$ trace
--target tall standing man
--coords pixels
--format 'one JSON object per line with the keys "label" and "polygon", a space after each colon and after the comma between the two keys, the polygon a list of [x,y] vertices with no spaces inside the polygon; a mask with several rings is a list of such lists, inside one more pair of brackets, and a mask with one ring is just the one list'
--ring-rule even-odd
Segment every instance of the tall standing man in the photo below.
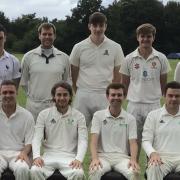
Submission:
{"label": "tall standing man", "polygon": [[53,85],[57,82],[61,80],[67,80],[69,73],[69,59],[67,55],[54,47],[53,44],[56,37],[56,29],[54,25],[50,23],[43,23],[38,27],[39,39],[41,41],[41,45],[35,49],[32,50],[24,55],[22,62],[22,74],[21,85],[25,90],[27,94],[27,99],[26,108],[33,114],[35,121],[39,112],[44,109],[52,105],[51,96],[51,89]]}
{"label": "tall standing man", "polygon": [[[44,180],[53,174],[54,170],[58,169],[64,177],[68,180],[83,180],[84,176],[82,165],[83,160],[87,149],[87,129],[85,120],[84,115],[70,106],[72,99],[73,94],[72,89],[70,85],[64,82],[59,82],[53,86],[51,93],[55,104],[54,106],[44,110],[38,116],[36,125],[35,129],[35,133],[32,145],[33,147],[33,153],[34,165],[31,170],[31,180]],[[44,137],[46,141],[43,141],[43,146],[44,152],[41,158],[40,153],[41,141]]]}
{"label": "tall standing man", "polygon": [[16,180],[29,180],[29,170],[30,162],[29,155],[31,151],[31,145],[34,129],[34,121],[33,117],[30,112],[16,104],[17,91],[15,82],[9,80],[5,80],[1,83],[0,90],[0,94],[2,99],[2,103],[0,109],[0,178],[3,171],[8,167],[13,171],[15,176]]}
{"label": "tall standing man", "polygon": [[140,151],[142,136],[142,132],[144,123],[148,113],[152,110],[160,107],[160,99],[162,96],[167,80],[167,74],[170,67],[167,59],[165,55],[159,52],[152,47],[152,45],[155,39],[156,29],[152,24],[143,24],[139,26],[136,30],[137,38],[138,43],[139,41],[139,47],[133,52],[129,54],[123,62],[120,71],[122,75],[122,82],[126,87],[128,92],[127,97],[128,102],[127,111],[135,117],[137,121],[137,128],[139,151]]}
{"label": "tall standing man", "polygon": [[20,63],[18,59],[14,56],[6,51],[5,51],[4,47],[6,40],[6,35],[7,33],[5,28],[0,23],[0,85],[3,80],[13,80],[15,83],[17,88],[18,88],[21,75],[20,68]]}
{"label": "tall standing man", "polygon": [[122,109],[122,104],[125,97],[125,89],[124,85],[117,83],[112,83],[107,87],[106,94],[107,98],[109,102],[109,106],[107,109],[96,112],[93,117],[91,131],[91,139],[90,146],[92,158],[92,161],[90,165],[90,180],[100,180],[101,176],[112,169],[123,174],[128,180],[140,180],[138,175],[139,171],[139,166],[137,162],[137,156],[138,148],[136,140],[137,138],[137,134],[136,121],[134,117],[126,112],[126,111]]}
{"label": "tall standing man", "polygon": [[119,70],[121,62],[124,57],[122,49],[120,45],[113,41],[107,38],[104,33],[105,33],[107,26],[107,19],[105,15],[99,12],[94,12],[89,18],[89,22],[88,27],[91,33],[89,37],[74,46],[70,56],[71,68],[73,88],[76,93],[74,104],[75,108],[81,111],[85,116],[87,125],[89,125],[93,116],[94,112],[98,110],[103,109],[107,106],[108,103],[106,99],[105,91],[108,84],[112,82],[116,82],[120,81]]}
{"label": "tall standing man", "polygon": [[149,158],[149,161],[147,171],[147,180],[162,180],[166,175],[172,171],[176,172],[180,172],[180,144],[178,143],[180,135],[180,83],[175,81],[167,83],[164,96],[165,98],[165,103],[163,107],[159,109],[153,111],[149,113],[145,122],[143,133],[143,137],[142,141],[144,150]]}

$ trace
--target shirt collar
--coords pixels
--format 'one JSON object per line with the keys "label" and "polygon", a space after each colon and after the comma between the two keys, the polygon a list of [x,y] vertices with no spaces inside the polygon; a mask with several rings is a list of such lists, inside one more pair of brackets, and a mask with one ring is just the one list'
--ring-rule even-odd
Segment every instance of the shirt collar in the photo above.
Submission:
{"label": "shirt collar", "polygon": [[[20,110],[20,106],[17,104],[16,105],[16,109],[14,113],[9,117],[11,117],[15,116]],[[1,105],[0,110],[0,114],[2,114],[7,117],[5,112],[3,110]]]}
{"label": "shirt collar", "polygon": [[[103,42],[98,46],[100,46],[108,41],[108,39],[104,34],[104,39]],[[90,37],[90,35],[87,39],[87,42],[92,44],[95,45],[92,41]]]}
{"label": "shirt collar", "polygon": [[7,53],[4,49],[4,54],[2,55],[0,59],[2,59],[2,60],[10,57],[9,53]]}
{"label": "shirt collar", "polygon": [[[53,108],[52,112],[52,116],[55,121],[57,122],[60,118],[64,118],[70,115],[72,111],[72,110],[71,106],[68,107],[68,111],[64,114],[63,114],[58,111],[56,106],[51,107]],[[52,119],[49,120],[52,121]]]}
{"label": "shirt collar", "polygon": [[[152,52],[148,58],[148,59],[156,57],[159,57],[159,55],[158,51],[153,48],[152,47]],[[140,48],[138,48],[133,52],[132,56],[135,58],[136,57],[143,57],[139,54],[139,50],[138,49]]]}
{"label": "shirt collar", "polygon": [[169,114],[167,110],[166,109],[165,103],[162,108],[162,115],[167,116],[180,116],[180,108],[179,106],[179,110],[177,114],[175,115]]}
{"label": "shirt collar", "polygon": [[125,111],[122,107],[121,110],[121,111],[119,115],[119,116],[116,117],[112,116],[109,110],[109,107],[108,107],[105,112],[105,117],[107,118],[120,119],[124,119],[126,117],[125,115]]}
{"label": "shirt collar", "polygon": [[[63,54],[62,53],[62,52],[58,50],[58,49],[53,46],[52,49],[53,51],[52,52],[54,56],[59,55]],[[38,46],[35,50],[34,48],[34,53],[40,55],[41,56],[42,55],[42,51],[41,46]]]}

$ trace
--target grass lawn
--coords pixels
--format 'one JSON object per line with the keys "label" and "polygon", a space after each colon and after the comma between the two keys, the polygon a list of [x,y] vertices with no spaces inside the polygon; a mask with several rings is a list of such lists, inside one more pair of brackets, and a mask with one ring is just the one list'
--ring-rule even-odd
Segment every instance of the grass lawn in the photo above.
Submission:
{"label": "grass lawn", "polygon": [[[141,179],[143,179],[144,171],[145,173],[145,168],[146,164],[145,155],[143,151],[141,151],[140,159],[140,163],[139,161],[141,168]],[[170,61],[171,69],[173,69],[169,72],[168,77],[168,81],[169,81],[173,80],[175,67],[179,60],[170,60],[169,63]],[[19,89],[18,100],[19,104],[23,106],[25,105],[25,101],[26,101],[25,95],[21,88]],[[87,175],[88,169],[88,168],[90,160],[89,149],[88,151],[85,158],[84,163],[84,168]],[[17,59],[21,60],[23,55],[21,54],[14,54],[19,58]],[[125,101],[124,106],[126,108],[127,101],[126,103]]]}

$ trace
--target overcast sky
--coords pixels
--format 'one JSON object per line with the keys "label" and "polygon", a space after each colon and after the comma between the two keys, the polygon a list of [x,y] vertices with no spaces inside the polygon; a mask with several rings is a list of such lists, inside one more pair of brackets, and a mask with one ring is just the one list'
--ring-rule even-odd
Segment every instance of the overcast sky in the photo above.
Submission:
{"label": "overcast sky", "polygon": [[[9,18],[11,20],[15,19],[23,14],[27,14],[36,13],[36,17],[48,17],[49,20],[56,18],[60,20],[61,19],[65,19],[66,14],[67,15],[71,15],[71,9],[77,6],[77,1],[79,0],[0,0],[0,11],[4,12],[5,16]],[[102,6],[103,4],[106,8],[108,5],[108,4],[112,4],[113,0],[103,0]],[[164,4],[169,0],[162,0],[164,3]]]}

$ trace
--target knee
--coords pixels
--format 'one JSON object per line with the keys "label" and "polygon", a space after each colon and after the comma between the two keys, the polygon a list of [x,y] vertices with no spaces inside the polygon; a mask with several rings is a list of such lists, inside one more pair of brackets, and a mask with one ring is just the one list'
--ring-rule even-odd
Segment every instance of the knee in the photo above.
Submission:
{"label": "knee", "polygon": [[152,173],[156,173],[160,171],[160,166],[158,165],[151,165],[151,167],[150,165],[146,171],[147,172],[147,176],[151,175]]}
{"label": "knee", "polygon": [[32,166],[30,172],[30,174],[35,175],[39,173],[40,171],[41,173],[41,168],[37,166]]}
{"label": "knee", "polygon": [[84,175],[84,173],[83,169],[74,169],[73,173],[74,175],[75,176],[79,178],[83,179]]}
{"label": "knee", "polygon": [[17,161],[16,166],[14,170],[14,173],[24,173],[29,172],[29,167],[25,161],[21,162],[22,161]]}

